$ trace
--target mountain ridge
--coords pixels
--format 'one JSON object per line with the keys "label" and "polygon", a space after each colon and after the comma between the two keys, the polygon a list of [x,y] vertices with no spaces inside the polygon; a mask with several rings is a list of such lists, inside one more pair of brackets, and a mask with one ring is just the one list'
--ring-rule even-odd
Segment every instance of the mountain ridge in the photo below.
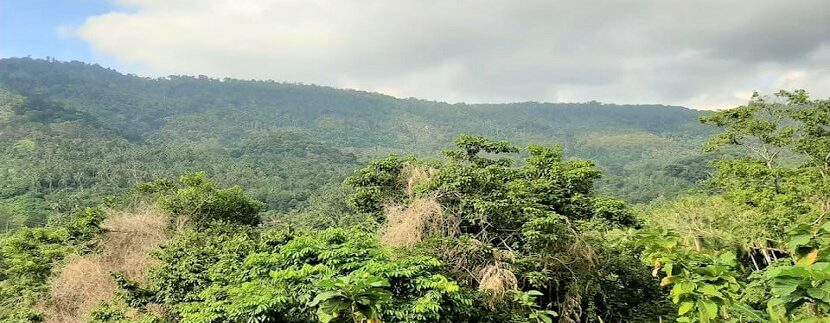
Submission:
{"label": "mountain ridge", "polygon": [[677,108],[701,112],[708,112],[708,110],[694,108],[678,105],[658,103],[648,103],[626,104],[591,100],[583,102],[559,102],[528,100],[524,101],[489,102],[451,102],[438,99],[428,99],[410,96],[406,97],[400,97],[376,91],[311,83],[284,81],[269,79],[249,79],[230,77],[212,77],[204,75],[182,74],[172,74],[165,76],[153,77],[121,72],[117,68],[108,67],[95,63],[89,63],[77,60],[63,61],[49,58],[45,59],[26,57],[5,57],[0,59],[0,64],[11,61],[27,61],[39,64],[68,64],[106,71],[122,77],[135,78],[150,81],[161,81],[179,78],[189,78],[223,82],[229,81],[273,84],[287,86],[297,86],[356,93],[388,98],[398,100],[422,102],[420,103],[442,104],[450,106],[506,106],[532,104],[545,106],[550,105],[596,104],[620,107],[651,106],[665,108]]}
{"label": "mountain ridge", "polygon": [[[14,113],[5,112],[3,118],[10,122],[0,122],[0,133],[12,133],[0,139],[0,151],[7,155],[0,159],[0,193],[12,212],[23,210],[70,210],[78,207],[77,200],[92,201],[125,190],[137,182],[174,177],[186,171],[207,171],[221,184],[246,186],[256,198],[265,201],[274,212],[283,213],[305,208],[308,198],[339,183],[362,162],[390,154],[412,154],[434,158],[461,134],[476,134],[521,146],[536,143],[548,145],[562,144],[567,157],[592,159],[604,170],[601,189],[634,202],[645,202],[662,195],[672,195],[692,187],[706,169],[707,158],[699,148],[713,130],[696,121],[705,112],[676,106],[654,105],[618,105],[595,102],[569,103],[454,104],[418,99],[399,99],[384,94],[314,85],[184,76],[149,78],[126,74],[95,64],[21,58],[0,58],[0,87],[21,97],[14,100]],[[15,170],[27,170],[26,176]]]}

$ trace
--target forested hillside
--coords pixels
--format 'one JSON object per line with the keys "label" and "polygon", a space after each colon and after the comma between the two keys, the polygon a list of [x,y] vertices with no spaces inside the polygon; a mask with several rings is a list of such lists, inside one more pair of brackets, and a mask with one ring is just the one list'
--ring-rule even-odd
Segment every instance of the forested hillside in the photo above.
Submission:
{"label": "forested hillside", "polygon": [[[241,187],[217,185],[203,172],[187,172],[176,180],[162,179],[138,184],[96,208],[87,208],[44,227],[15,229],[0,238],[0,320],[19,322],[468,322],[734,322],[819,323],[830,317],[830,221],[830,176],[830,100],[811,100],[804,91],[780,92],[769,98],[756,95],[749,104],[704,116],[699,120],[721,130],[703,146],[707,151],[731,150],[716,160],[713,175],[706,180],[707,192],[688,192],[671,200],[663,198],[636,210],[623,201],[595,190],[602,172],[592,161],[566,158],[561,146],[531,145],[524,149],[480,136],[461,135],[440,159],[391,155],[371,162],[347,176],[340,194],[316,194],[310,209],[274,219],[263,213],[266,204],[251,198]],[[64,118],[79,116],[53,107]]]}
{"label": "forested hillside", "polygon": [[605,323],[646,322],[824,323],[830,313],[830,100],[810,98],[803,89],[753,96],[747,104],[711,113],[661,106],[619,106],[595,103],[470,105],[397,99],[377,94],[297,84],[184,77],[146,79],[91,65],[27,59],[0,59],[0,242],[0,322],[189,323],[248,322],[344,323],[417,322]]}
{"label": "forested hillside", "polygon": [[50,212],[64,213],[99,202],[105,196],[123,191],[135,183],[160,178],[172,178],[186,171],[207,171],[219,184],[244,186],[274,214],[284,214],[312,208],[309,198],[322,191],[337,193],[337,185],[358,163],[391,153],[435,156],[459,134],[470,133],[505,139],[522,146],[531,143],[562,144],[567,155],[594,160],[605,172],[599,189],[633,202],[647,202],[661,195],[671,196],[690,188],[710,171],[707,162],[710,158],[699,149],[711,130],[695,121],[701,112],[679,107],[652,105],[616,105],[593,102],[568,104],[528,103],[484,105],[450,104],[413,99],[399,99],[379,94],[300,84],[181,76],[153,79],[127,75],[95,65],[24,58],[0,59],[0,149],[3,153],[0,159],[0,225],[42,224]]}

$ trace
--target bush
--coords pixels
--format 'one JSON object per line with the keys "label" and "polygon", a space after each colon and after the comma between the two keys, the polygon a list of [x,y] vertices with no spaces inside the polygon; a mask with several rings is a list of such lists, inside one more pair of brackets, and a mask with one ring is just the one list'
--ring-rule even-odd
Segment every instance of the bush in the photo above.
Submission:
{"label": "bush", "polygon": [[215,184],[207,179],[206,173],[201,172],[183,174],[179,180],[179,187],[173,190],[168,194],[162,196],[159,201],[160,206],[175,218],[183,219],[193,223],[196,227],[203,228],[209,223],[215,221],[221,221],[246,225],[256,225],[260,222],[258,214],[264,207],[263,203],[247,197],[239,186],[235,186],[228,188],[217,188]]}
{"label": "bush", "polygon": [[34,310],[34,306],[47,290],[47,281],[57,263],[69,255],[89,250],[88,241],[101,231],[100,225],[105,216],[101,209],[86,209],[65,224],[58,227],[20,228],[7,236],[0,238],[0,321],[7,322],[12,321],[19,322],[38,321],[42,320],[42,314]]}
{"label": "bush", "polygon": [[[156,256],[163,263],[151,273],[151,287],[144,288],[128,283],[127,299],[144,298],[145,302],[133,301],[134,306],[152,302],[161,304],[172,314],[171,319],[186,322],[310,322],[326,318],[334,322],[351,319],[338,310],[340,302],[358,301],[364,291],[372,295],[372,308],[367,313],[391,322],[458,321],[481,321],[482,309],[475,310],[480,301],[478,292],[464,288],[440,273],[441,265],[435,258],[421,255],[397,255],[379,244],[374,234],[354,229],[333,228],[315,233],[303,234],[272,230],[258,232],[246,227],[215,223],[201,231],[187,230],[162,248]],[[344,285],[345,281],[366,283],[365,289],[353,290]],[[332,295],[343,292],[345,298],[339,298]]]}

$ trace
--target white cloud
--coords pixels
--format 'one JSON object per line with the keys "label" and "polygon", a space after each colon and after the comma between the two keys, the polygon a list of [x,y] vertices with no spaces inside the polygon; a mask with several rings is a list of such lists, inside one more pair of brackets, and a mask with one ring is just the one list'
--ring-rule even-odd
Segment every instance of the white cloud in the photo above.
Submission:
{"label": "white cloud", "polygon": [[112,56],[124,64],[141,66],[145,75],[196,74],[302,82],[379,91],[398,96],[464,102],[549,101],[586,101],[594,99],[607,102],[680,104],[700,108],[718,108],[742,102],[735,94],[754,90],[771,91],[778,87],[802,86],[819,96],[830,96],[830,35],[830,3],[824,0],[784,1],[601,1],[405,0],[119,0],[124,9],[90,18],[74,32],[99,52]]}
{"label": "white cloud", "polygon": [[60,38],[73,38],[75,35],[74,30],[72,27],[65,25],[59,25],[54,28],[54,30],[56,35]]}

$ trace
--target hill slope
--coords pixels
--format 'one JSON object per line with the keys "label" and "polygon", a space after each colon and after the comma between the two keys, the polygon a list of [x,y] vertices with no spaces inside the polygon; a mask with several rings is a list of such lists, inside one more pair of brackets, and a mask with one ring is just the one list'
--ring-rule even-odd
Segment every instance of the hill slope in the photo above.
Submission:
{"label": "hill slope", "polygon": [[[699,175],[705,160],[698,148],[710,131],[695,121],[702,112],[679,107],[656,105],[616,105],[593,102],[579,103],[451,104],[413,99],[399,99],[380,94],[301,84],[178,76],[156,79],[127,75],[95,65],[24,58],[0,59],[0,82],[6,106],[19,108],[0,110],[0,130],[14,135],[0,137],[0,146],[6,171],[0,175],[5,201],[23,196],[47,201],[55,192],[71,195],[92,190],[106,192],[125,188],[137,181],[173,176],[185,170],[206,170],[224,184],[240,184],[250,189],[277,213],[301,208],[310,195],[328,183],[336,183],[362,160],[389,153],[412,152],[431,156],[449,145],[459,133],[472,133],[507,140],[520,145],[530,142],[565,145],[566,154],[596,160],[605,171],[604,189],[633,201],[643,201],[688,188]],[[68,196],[43,205],[66,207]],[[9,169],[27,169],[24,176]],[[42,114],[38,110],[62,112]]]}

